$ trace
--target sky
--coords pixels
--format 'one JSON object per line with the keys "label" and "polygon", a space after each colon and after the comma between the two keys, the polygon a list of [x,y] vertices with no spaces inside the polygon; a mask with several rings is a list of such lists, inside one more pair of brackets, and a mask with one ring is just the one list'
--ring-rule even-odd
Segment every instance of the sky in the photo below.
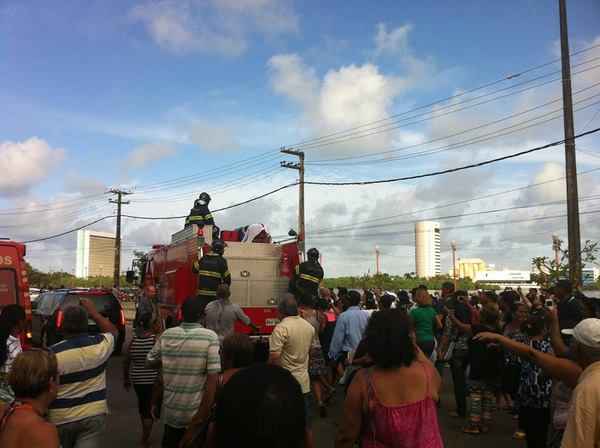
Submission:
{"label": "sky", "polygon": [[[249,0],[69,1],[0,0],[0,236],[27,241],[60,234],[116,212],[105,191],[113,187],[130,190],[124,214],[154,218],[186,215],[200,191],[211,193],[213,210],[235,204],[296,181],[298,172],[280,167],[280,161],[295,161],[278,151],[283,147],[300,149],[306,153],[306,181],[351,182],[407,177],[458,167],[514,153],[563,139],[558,4],[539,0],[419,2]],[[443,272],[450,268],[450,241],[456,241],[460,258],[480,258],[500,268],[529,269],[533,256],[550,255],[553,233],[566,240],[564,150],[561,145],[486,166],[422,179],[368,185],[338,186],[306,185],[307,246],[320,248],[327,276],[358,275],[375,271],[375,246],[380,248],[383,271],[394,275],[415,271],[414,221],[428,219],[441,222]],[[568,12],[576,134],[600,127],[600,3],[594,0],[570,0]],[[217,224],[225,230],[261,221],[278,240],[297,227],[298,190],[294,186],[248,204],[215,214]],[[600,132],[576,140],[582,240],[600,240]],[[123,266],[130,264],[132,253],[168,241],[184,220],[149,220],[123,218]],[[39,269],[74,271],[75,233],[28,244],[28,260]],[[110,217],[88,228],[101,231],[114,231],[115,220]]]}

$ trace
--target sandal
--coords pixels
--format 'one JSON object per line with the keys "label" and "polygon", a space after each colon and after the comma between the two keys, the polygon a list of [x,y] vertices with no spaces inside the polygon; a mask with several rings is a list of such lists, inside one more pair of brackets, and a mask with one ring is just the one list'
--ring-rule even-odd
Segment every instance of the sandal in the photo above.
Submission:
{"label": "sandal", "polygon": [[513,439],[518,440],[522,440],[526,438],[526,434],[525,432],[521,430],[516,430],[518,431],[515,431],[512,437]]}
{"label": "sandal", "polygon": [[463,433],[474,435],[478,435],[482,433],[481,432],[479,428],[475,426],[465,426],[462,431],[463,431]]}

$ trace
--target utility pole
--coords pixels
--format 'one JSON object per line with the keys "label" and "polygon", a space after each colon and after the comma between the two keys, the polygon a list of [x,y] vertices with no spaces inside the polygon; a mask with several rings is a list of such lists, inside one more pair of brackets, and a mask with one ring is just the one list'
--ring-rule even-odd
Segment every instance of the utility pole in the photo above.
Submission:
{"label": "utility pole", "polygon": [[111,189],[109,192],[117,195],[117,199],[109,199],[109,203],[117,204],[117,213],[116,232],[115,247],[114,262],[113,285],[117,289],[120,285],[120,267],[121,245],[121,207],[130,203],[129,201],[123,201],[122,196],[131,194],[131,192],[117,189]]}
{"label": "utility pole", "polygon": [[560,20],[561,50],[562,72],[563,107],[565,147],[566,189],[567,200],[568,232],[569,276],[573,287],[579,287],[581,283],[581,249],[579,215],[576,158],[576,152],[574,136],[574,123],[572,103],[571,77],[566,4],[566,0],[559,0]]}
{"label": "utility pole", "polygon": [[458,287],[457,271],[456,266],[456,256],[457,246],[456,241],[452,241],[451,244],[453,263],[453,279],[455,291]]}
{"label": "utility pole", "polygon": [[299,162],[295,163],[283,161],[280,163],[282,167],[290,169],[298,170],[299,174],[299,208],[298,223],[299,245],[300,252],[302,253],[304,259],[306,259],[305,240],[305,217],[304,194],[304,167],[305,155],[303,151],[289,149],[282,147],[280,151],[282,153],[295,156],[299,158]]}
{"label": "utility pole", "polygon": [[376,245],[375,247],[376,263],[376,274],[378,275],[381,273],[380,268],[380,253],[379,246]]}

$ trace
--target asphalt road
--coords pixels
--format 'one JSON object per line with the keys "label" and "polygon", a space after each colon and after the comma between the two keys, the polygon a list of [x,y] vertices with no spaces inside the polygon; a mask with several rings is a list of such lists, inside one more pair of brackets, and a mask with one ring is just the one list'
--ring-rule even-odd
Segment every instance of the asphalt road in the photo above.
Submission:
{"label": "asphalt road", "polygon": [[[110,412],[104,446],[109,447],[132,447],[139,446],[139,440],[141,432],[134,390],[126,392],[122,385],[122,357],[113,357],[109,362],[107,382]],[[491,432],[485,435],[475,436],[464,435],[461,431],[463,420],[449,417],[449,412],[453,406],[453,399],[451,393],[451,379],[446,375],[439,418],[445,446],[451,448],[472,448],[484,446],[488,448],[498,448],[525,447],[525,442],[512,441],[513,419],[503,412],[497,412]],[[343,397],[340,393],[331,404],[328,419],[323,419],[316,417],[314,424],[315,443],[318,448],[328,448],[333,446],[337,423],[340,415]],[[152,446],[159,447],[162,433],[162,425],[156,424],[153,432]]]}

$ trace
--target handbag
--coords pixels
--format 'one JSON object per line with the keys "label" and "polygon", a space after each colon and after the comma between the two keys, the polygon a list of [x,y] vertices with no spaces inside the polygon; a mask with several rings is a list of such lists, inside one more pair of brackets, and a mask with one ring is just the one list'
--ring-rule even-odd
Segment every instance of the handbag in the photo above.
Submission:
{"label": "handbag", "polygon": [[453,355],[455,346],[455,343],[456,342],[453,341],[449,342],[448,347],[446,351],[443,356],[442,356],[440,361],[445,362],[447,362],[451,360]]}

